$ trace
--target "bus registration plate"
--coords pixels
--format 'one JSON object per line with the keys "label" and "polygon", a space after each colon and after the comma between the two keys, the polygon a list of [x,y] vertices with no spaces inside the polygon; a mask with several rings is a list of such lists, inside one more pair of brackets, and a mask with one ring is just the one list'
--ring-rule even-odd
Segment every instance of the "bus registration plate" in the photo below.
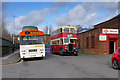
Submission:
{"label": "bus registration plate", "polygon": [[36,57],[36,55],[29,55],[32,57]]}

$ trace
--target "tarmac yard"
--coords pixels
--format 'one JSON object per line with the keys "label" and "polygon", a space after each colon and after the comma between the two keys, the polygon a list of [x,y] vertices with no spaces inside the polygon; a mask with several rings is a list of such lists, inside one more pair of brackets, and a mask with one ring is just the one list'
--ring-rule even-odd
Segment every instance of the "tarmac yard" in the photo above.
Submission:
{"label": "tarmac yard", "polygon": [[[5,65],[2,66],[2,77],[5,78],[118,78],[118,70],[114,70],[112,67],[111,62],[111,56],[113,55],[101,55],[85,54],[81,54],[78,56],[62,56],[54,54],[48,53],[46,53],[46,57],[42,60],[43,59],[28,59],[24,61],[22,61],[18,63],[11,64]],[[12,59],[19,55],[19,52],[18,55],[12,55]],[[2,63],[7,62],[7,59],[2,61],[4,62]],[[9,60],[10,62],[10,59]]]}

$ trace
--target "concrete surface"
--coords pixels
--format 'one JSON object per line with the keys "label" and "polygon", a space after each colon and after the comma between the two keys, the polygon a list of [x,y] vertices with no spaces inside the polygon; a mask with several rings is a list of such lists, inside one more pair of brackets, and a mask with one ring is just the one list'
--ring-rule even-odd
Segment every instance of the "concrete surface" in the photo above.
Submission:
{"label": "concrete surface", "polygon": [[16,50],[15,52],[8,55],[4,57],[2,57],[2,64],[4,64],[16,62],[20,59],[19,54],[19,50]]}

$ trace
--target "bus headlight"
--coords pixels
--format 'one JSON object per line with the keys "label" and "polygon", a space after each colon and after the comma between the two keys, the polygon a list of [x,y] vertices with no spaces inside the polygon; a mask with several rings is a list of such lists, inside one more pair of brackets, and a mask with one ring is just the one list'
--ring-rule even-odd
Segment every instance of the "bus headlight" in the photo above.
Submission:
{"label": "bus headlight", "polygon": [[23,53],[24,56],[26,53]]}
{"label": "bus headlight", "polygon": [[20,51],[23,52],[25,52],[25,50]]}
{"label": "bus headlight", "polygon": [[67,46],[65,46],[65,49],[67,49]]}
{"label": "bus headlight", "polygon": [[40,49],[40,51],[43,51],[45,49]]}

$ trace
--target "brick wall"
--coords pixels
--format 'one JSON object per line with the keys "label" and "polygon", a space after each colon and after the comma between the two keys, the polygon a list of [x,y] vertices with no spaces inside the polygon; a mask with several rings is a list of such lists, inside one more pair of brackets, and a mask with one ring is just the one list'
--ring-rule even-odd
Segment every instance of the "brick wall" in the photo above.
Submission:
{"label": "brick wall", "polygon": [[[101,54],[106,54],[104,53],[109,54],[109,39],[107,34],[107,41],[102,42],[100,41],[99,40],[99,33],[103,32],[102,31],[102,28],[97,28],[99,29],[92,29],[92,30],[77,34],[77,42],[76,46],[78,47],[80,52],[85,53],[83,52],[88,53]],[[92,41],[91,37],[94,36],[95,46],[95,47],[90,46],[92,45]],[[88,43],[89,41],[89,48],[86,47],[87,42],[86,39],[87,37],[89,39]],[[80,42],[79,44],[79,40],[80,38]],[[80,43],[80,47],[79,49],[79,45]],[[118,40],[117,41],[118,43]]]}
{"label": "brick wall", "polygon": [[115,29],[113,28],[118,29],[119,29],[118,41],[118,45],[120,48],[120,13],[119,15],[109,20],[99,24],[95,25],[94,28],[99,28],[100,27],[104,28],[108,28]]}
{"label": "brick wall", "polygon": [[[78,34],[77,38],[78,36],[78,42],[79,40],[80,39],[81,39],[80,44],[80,46],[79,50],[80,52],[93,53],[99,54],[98,49],[100,47],[99,44],[99,34],[101,31],[101,29],[95,29],[88,31]],[[95,43],[95,47],[90,46],[92,45],[92,36],[94,36]],[[87,43],[86,38],[90,39],[88,41],[89,44],[87,48]],[[78,45],[75,46],[78,46],[79,45],[79,43],[77,43]],[[102,45],[102,44],[101,43],[101,45]],[[102,46],[102,48],[103,48],[103,47]],[[101,52],[100,51],[100,53],[101,53]]]}

